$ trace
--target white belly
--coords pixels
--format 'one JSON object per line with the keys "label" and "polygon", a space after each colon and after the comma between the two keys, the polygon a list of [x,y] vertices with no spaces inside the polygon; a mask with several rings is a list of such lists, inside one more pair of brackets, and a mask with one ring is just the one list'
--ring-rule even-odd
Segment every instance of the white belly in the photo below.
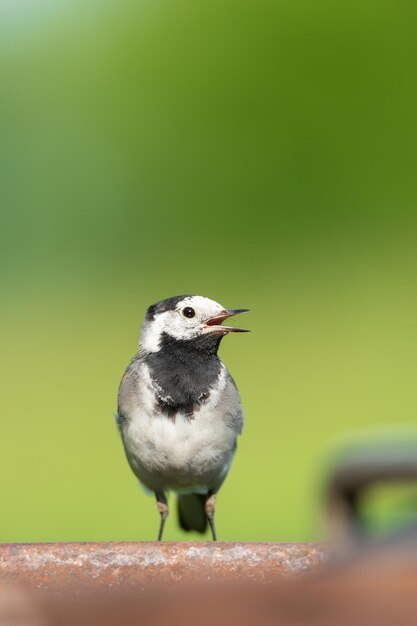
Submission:
{"label": "white belly", "polygon": [[[194,414],[192,419],[181,413],[177,413],[174,420],[164,415],[154,414],[154,397],[149,396],[150,404],[145,401],[131,417],[123,432],[123,440],[130,465],[141,482],[151,490],[161,490],[172,489],[177,490],[188,489],[206,491],[220,485],[226,475],[231,463],[236,444],[237,430],[231,426],[226,414],[230,409],[222,400],[224,387],[220,386],[219,390],[212,394],[207,404],[201,406]],[[224,372],[223,378],[227,380]]]}

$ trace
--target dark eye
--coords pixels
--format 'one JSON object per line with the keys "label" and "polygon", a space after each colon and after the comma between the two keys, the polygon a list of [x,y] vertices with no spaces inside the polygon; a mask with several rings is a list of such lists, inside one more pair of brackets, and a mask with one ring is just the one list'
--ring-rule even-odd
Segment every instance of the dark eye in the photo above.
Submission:
{"label": "dark eye", "polygon": [[193,308],[189,307],[185,307],[182,312],[185,318],[193,318],[195,315],[195,311]]}

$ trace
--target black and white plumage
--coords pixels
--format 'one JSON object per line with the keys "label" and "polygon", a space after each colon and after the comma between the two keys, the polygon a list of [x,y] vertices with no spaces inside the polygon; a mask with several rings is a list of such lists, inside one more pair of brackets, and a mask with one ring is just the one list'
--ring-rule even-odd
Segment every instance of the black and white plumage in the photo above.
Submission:
{"label": "black and white plumage", "polygon": [[246,329],[221,325],[224,320],[247,309],[229,310],[206,297],[184,295],[166,299],[148,308],[142,328],[138,352],[129,365],[120,384],[118,399],[118,423],[128,461],[133,471],[143,485],[155,493],[161,521],[158,539],[162,538],[163,527],[168,513],[166,492],[172,490],[178,493],[179,515],[180,523],[183,529],[204,532],[208,520],[215,540],[214,514],[215,497],[229,470],[243,422],[239,393],[233,380],[217,354],[221,339],[230,332],[242,332]]}

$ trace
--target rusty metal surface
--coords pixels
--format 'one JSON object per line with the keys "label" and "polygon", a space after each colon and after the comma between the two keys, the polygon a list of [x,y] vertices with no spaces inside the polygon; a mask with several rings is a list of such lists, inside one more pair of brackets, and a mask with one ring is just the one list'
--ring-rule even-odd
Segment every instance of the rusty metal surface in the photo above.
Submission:
{"label": "rusty metal surface", "polygon": [[154,584],[171,586],[178,583],[203,583],[207,581],[218,582],[224,580],[239,582],[273,583],[282,578],[317,571],[325,560],[325,549],[321,544],[293,543],[261,543],[147,542],[119,543],[100,543],[0,544],[0,579],[2,583],[21,584],[39,589],[95,589],[113,587],[145,589]]}

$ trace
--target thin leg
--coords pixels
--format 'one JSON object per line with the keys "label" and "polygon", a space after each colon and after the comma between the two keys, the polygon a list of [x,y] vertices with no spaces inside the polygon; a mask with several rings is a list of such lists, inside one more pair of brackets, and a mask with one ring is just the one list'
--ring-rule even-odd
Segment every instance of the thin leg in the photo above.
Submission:
{"label": "thin leg", "polygon": [[209,490],[205,503],[205,511],[210,527],[212,534],[213,541],[217,541],[217,537],[215,527],[214,518],[216,499],[216,494],[210,491]]}
{"label": "thin leg", "polygon": [[162,541],[162,537],[165,523],[167,516],[168,518],[169,510],[166,495],[162,492],[155,492],[156,499],[157,503],[157,507],[159,511],[161,518],[159,531],[158,536],[158,541]]}

